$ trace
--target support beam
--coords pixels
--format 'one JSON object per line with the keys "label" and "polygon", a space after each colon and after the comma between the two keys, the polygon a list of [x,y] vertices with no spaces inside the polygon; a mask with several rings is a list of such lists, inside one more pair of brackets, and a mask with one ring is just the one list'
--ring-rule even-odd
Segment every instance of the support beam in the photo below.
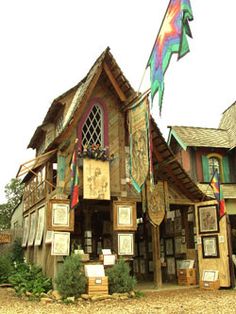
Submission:
{"label": "support beam", "polygon": [[154,276],[154,284],[157,288],[161,288],[162,284],[161,262],[160,259],[160,233],[159,226],[157,226],[151,225],[152,231],[152,244],[153,258]]}

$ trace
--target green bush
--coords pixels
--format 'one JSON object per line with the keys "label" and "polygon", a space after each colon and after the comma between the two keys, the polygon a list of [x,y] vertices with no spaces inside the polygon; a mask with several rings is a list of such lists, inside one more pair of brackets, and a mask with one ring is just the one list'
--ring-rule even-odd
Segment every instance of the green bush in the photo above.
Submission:
{"label": "green bush", "polygon": [[77,297],[83,293],[85,292],[86,284],[86,278],[83,271],[83,265],[82,263],[79,255],[71,255],[66,258],[63,265],[62,265],[60,270],[57,275],[55,280],[56,286],[62,297],[68,297],[73,296]]}
{"label": "green bush", "polygon": [[12,262],[15,262],[22,263],[24,259],[24,249],[23,249],[21,244],[21,240],[22,239],[18,238],[17,239],[16,238],[12,244],[11,249],[11,258]]}
{"label": "green bush", "polygon": [[136,284],[136,279],[130,275],[130,270],[129,265],[123,260],[125,259],[119,259],[117,263],[112,268],[108,269],[107,268],[106,275],[108,276],[109,286],[109,292],[112,293],[120,293],[129,292],[133,290]]}
{"label": "green bush", "polygon": [[20,264],[16,264],[16,266],[14,274],[9,277],[9,282],[13,285],[16,292],[19,296],[27,292],[26,291],[30,292],[35,296],[39,296],[42,292],[46,293],[48,291],[52,288],[52,284],[51,279],[47,277],[42,273],[42,269],[39,267],[35,265],[31,265],[24,263],[18,263]]}
{"label": "green bush", "polygon": [[9,281],[9,277],[12,273],[13,271],[13,267],[11,261],[10,254],[5,254],[0,256],[0,283],[8,283]]}

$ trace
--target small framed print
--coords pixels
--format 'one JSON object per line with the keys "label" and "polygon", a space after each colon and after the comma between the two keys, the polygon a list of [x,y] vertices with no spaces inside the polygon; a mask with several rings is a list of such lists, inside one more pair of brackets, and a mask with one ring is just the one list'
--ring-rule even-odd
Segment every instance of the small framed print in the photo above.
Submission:
{"label": "small framed print", "polygon": [[177,216],[179,217],[175,217],[174,223],[174,227],[175,233],[176,235],[181,234],[182,228],[182,221],[181,216]]}
{"label": "small framed print", "polygon": [[203,258],[219,258],[219,251],[218,236],[216,235],[213,235],[209,236],[202,236],[202,250]]}
{"label": "small framed print", "polygon": [[119,233],[118,236],[118,255],[133,255],[134,253],[134,235],[131,233]]}
{"label": "small framed print", "polygon": [[120,231],[123,230],[127,230],[136,231],[137,229],[137,219],[136,208],[136,204],[135,202],[115,201],[113,204],[113,214],[114,230]]}
{"label": "small framed print", "polygon": [[53,232],[52,237],[51,255],[67,256],[69,255],[70,245],[70,233],[68,232]]}
{"label": "small framed print", "polygon": [[174,251],[173,238],[166,238],[165,241],[165,250],[166,256],[169,256],[174,255]]}
{"label": "small framed print", "polygon": [[175,275],[176,271],[175,266],[175,258],[173,257],[167,257],[166,261],[167,263],[167,274],[170,275]]}
{"label": "small framed print", "polygon": [[212,282],[218,280],[219,275],[219,271],[217,270],[203,270],[202,279],[204,281],[210,281]]}
{"label": "small framed print", "polygon": [[45,213],[45,206],[38,208],[38,217],[36,233],[34,246],[40,246],[42,242],[43,235],[44,229]]}
{"label": "small framed print", "polygon": [[210,205],[206,206],[200,206],[198,207],[199,233],[214,233],[219,231],[219,225],[217,211],[217,206],[215,205]]}
{"label": "small framed print", "polygon": [[47,228],[48,230],[61,231],[73,231],[74,229],[74,210],[70,210],[69,200],[64,199],[56,200],[58,199],[53,199],[49,201],[48,216],[48,224]]}

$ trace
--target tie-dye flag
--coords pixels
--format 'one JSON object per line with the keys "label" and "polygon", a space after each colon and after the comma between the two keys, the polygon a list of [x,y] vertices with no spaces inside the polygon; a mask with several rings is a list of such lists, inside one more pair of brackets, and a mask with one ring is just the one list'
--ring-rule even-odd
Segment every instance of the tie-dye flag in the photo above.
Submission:
{"label": "tie-dye flag", "polygon": [[73,209],[79,202],[79,174],[77,158],[77,152],[76,147],[73,153],[71,164],[71,187],[70,204],[70,208]]}
{"label": "tie-dye flag", "polygon": [[221,218],[225,213],[226,212],[225,207],[225,201],[224,201],[222,189],[220,184],[219,175],[217,171],[215,171],[210,182],[210,185],[213,190],[213,192],[218,203],[219,211],[219,217]]}
{"label": "tie-dye flag", "polygon": [[147,65],[147,69],[150,65],[151,96],[152,101],[158,90],[159,93],[159,111],[161,114],[163,96],[164,90],[164,75],[167,69],[171,59],[172,53],[178,53],[178,60],[185,55],[189,50],[189,46],[187,40],[187,35],[192,37],[188,22],[193,20],[192,10],[191,9],[190,0],[170,0],[168,7],[163,20],[153,48],[149,59]]}

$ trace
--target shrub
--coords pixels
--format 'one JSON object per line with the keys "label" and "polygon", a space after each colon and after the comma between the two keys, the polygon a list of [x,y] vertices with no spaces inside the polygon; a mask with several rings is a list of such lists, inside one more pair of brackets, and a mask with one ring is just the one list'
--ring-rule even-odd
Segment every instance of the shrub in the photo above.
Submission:
{"label": "shrub", "polygon": [[0,256],[0,283],[8,283],[9,281],[9,277],[12,273],[13,271],[13,267],[11,261],[10,255],[9,254],[5,254]]}
{"label": "shrub", "polygon": [[129,292],[133,290],[136,284],[136,279],[130,275],[130,270],[129,265],[123,260],[125,259],[119,259],[117,263],[112,268],[108,269],[107,268],[106,275],[108,276],[109,282],[109,292],[112,293],[120,293]]}
{"label": "shrub", "polygon": [[27,292],[26,291],[30,292],[35,296],[39,296],[42,292],[46,293],[48,291],[52,288],[52,284],[51,279],[47,277],[42,273],[42,269],[39,267],[35,265],[31,265],[24,263],[18,263],[20,264],[16,264],[15,273],[9,277],[9,282],[13,285],[16,292],[19,296]]}
{"label": "shrub", "polygon": [[21,240],[22,239],[18,238],[17,239],[16,238],[12,244],[11,249],[11,258],[12,262],[15,262],[22,263],[24,259],[24,249],[23,249],[21,244]]}
{"label": "shrub", "polygon": [[57,275],[55,281],[58,290],[62,296],[63,297],[78,296],[85,292],[86,282],[86,278],[83,271],[83,265],[82,263],[79,255],[73,255],[66,257],[65,261]]}

